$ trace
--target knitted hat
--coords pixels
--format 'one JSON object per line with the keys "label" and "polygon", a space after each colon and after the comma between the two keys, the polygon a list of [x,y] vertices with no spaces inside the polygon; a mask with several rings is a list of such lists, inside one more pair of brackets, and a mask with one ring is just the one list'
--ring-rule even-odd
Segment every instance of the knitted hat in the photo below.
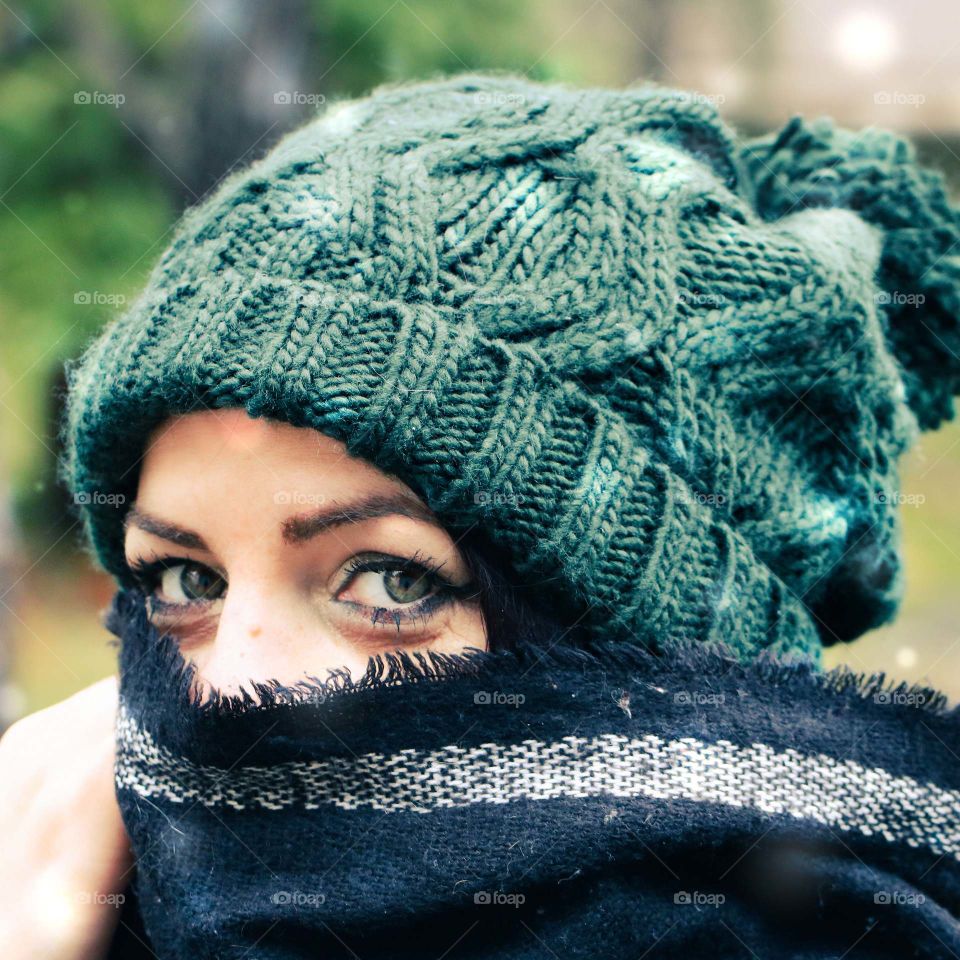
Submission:
{"label": "knitted hat", "polygon": [[739,139],[705,97],[648,83],[627,90],[577,89],[501,75],[464,75],[438,81],[385,87],[307,122],[185,214],[142,294],[67,369],[69,391],[61,472],[80,509],[95,557],[125,584],[122,518],[134,495],[148,431],[174,413],[227,406],[321,431],[410,485],[454,532],[478,524],[549,601],[571,611],[594,637],[637,639],[660,651],[682,641],[723,642],[746,660],[765,650],[818,658],[821,643],[850,639],[894,616],[901,593],[897,460],[919,434],[951,416],[960,387],[960,214],[949,202],[941,173],[918,166],[912,143],[884,130],[846,131],[825,117],[809,124],[796,116],[776,135]]}

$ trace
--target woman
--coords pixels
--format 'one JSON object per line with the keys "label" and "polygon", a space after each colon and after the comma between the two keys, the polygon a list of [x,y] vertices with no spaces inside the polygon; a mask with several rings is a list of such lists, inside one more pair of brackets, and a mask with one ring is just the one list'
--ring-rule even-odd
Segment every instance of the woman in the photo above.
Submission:
{"label": "woman", "polygon": [[[627,90],[579,90],[506,76],[473,75],[382,89],[308,122],[186,214],[139,300],[70,365],[63,476],[78,501],[94,556],[119,582],[107,624],[121,640],[119,694],[106,682],[16,728],[1,759],[32,823],[3,825],[28,869],[12,927],[31,956],[100,956],[117,921],[102,901],[128,891],[113,954],[130,956],[136,942],[162,957],[946,956],[960,948],[960,719],[937,692],[820,670],[822,645],[851,640],[894,616],[901,591],[896,461],[921,432],[951,417],[960,382],[960,222],[939,174],[919,166],[909,143],[889,133],[792,120],[776,135],[741,141],[703,97],[649,85]],[[86,792],[34,807],[59,760],[36,745],[51,730]],[[66,891],[95,902],[41,925],[33,908]],[[105,738],[116,716],[115,804],[107,803]]]}

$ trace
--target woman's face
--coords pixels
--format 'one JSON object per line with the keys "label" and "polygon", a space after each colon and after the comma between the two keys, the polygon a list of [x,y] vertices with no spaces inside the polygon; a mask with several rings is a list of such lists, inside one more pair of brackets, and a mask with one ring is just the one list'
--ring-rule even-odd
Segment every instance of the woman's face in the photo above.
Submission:
{"label": "woman's face", "polygon": [[342,443],[313,430],[250,417],[242,409],[195,412],[169,420],[152,434],[141,472],[137,498],[126,519],[125,557],[150,596],[151,619],[161,631],[176,636],[184,658],[195,663],[201,686],[234,693],[240,684],[275,678],[289,684],[310,675],[326,677],[328,668],[347,667],[355,677],[365,670],[369,656],[398,649],[455,653],[469,647],[486,648],[486,631],[470,573],[453,540],[409,487],[364,461],[351,457]]}

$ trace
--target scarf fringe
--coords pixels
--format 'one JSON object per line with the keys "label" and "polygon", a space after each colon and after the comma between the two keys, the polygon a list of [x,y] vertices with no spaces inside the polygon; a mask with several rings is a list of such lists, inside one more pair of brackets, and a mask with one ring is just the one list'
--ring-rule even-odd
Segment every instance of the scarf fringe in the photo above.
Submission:
{"label": "scarf fringe", "polygon": [[235,694],[212,689],[195,689],[196,667],[184,659],[173,636],[160,635],[147,616],[145,596],[135,590],[119,590],[104,617],[104,626],[118,637],[123,618],[132,614],[159,649],[159,677],[152,679],[170,690],[184,715],[198,721],[209,715],[232,716],[301,704],[407,683],[430,683],[466,675],[510,679],[519,668],[547,670],[576,668],[638,674],[641,681],[655,687],[657,679],[678,679],[678,674],[690,674],[702,682],[732,675],[745,680],[749,677],[773,686],[808,690],[813,687],[847,700],[882,700],[891,709],[934,717],[960,727],[960,704],[951,704],[947,694],[930,685],[890,679],[886,671],[858,672],[844,665],[823,672],[813,661],[802,657],[786,658],[764,652],[748,663],[739,659],[730,647],[686,642],[675,646],[670,654],[657,653],[639,643],[595,641],[576,647],[558,640],[551,645],[527,643],[512,650],[490,651],[473,648],[457,653],[391,651],[370,657],[364,673],[355,679],[348,668],[329,669],[325,680],[312,674],[292,684],[273,679],[242,684]]}

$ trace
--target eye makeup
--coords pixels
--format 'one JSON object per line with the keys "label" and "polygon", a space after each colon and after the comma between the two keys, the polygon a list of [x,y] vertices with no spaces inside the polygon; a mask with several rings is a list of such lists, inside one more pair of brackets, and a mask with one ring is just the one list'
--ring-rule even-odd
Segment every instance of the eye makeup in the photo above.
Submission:
{"label": "eye makeup", "polygon": [[[338,602],[345,605],[353,615],[361,617],[373,626],[393,626],[400,632],[403,624],[426,624],[434,613],[452,603],[466,603],[479,598],[477,587],[471,582],[461,585],[455,584],[441,574],[443,563],[437,563],[417,552],[413,557],[403,558],[387,554],[371,553],[359,554],[346,563],[345,579],[334,595]],[[429,593],[410,602],[396,601],[396,605],[366,603],[344,598],[344,594],[365,573],[382,574],[400,574],[408,580],[412,580],[414,588],[430,589]],[[389,586],[384,592],[389,595]]]}
{"label": "eye makeup", "polygon": [[[338,585],[330,589],[328,602],[334,603],[334,617],[340,615],[352,622],[351,634],[361,627],[369,632],[391,626],[399,636],[429,629],[435,617],[446,607],[478,601],[479,593],[475,583],[455,584],[440,572],[445,565],[417,552],[407,557],[375,551],[364,551],[353,556],[339,568]],[[168,556],[149,560],[139,557],[127,563],[131,576],[149,598],[151,618],[160,626],[181,626],[208,614],[213,606],[226,596],[227,578],[206,564],[184,556]],[[196,596],[174,601],[164,597],[164,582],[177,567],[184,568],[174,585],[185,595],[184,578],[191,575],[195,582],[190,589],[196,592],[198,583],[207,596]],[[399,595],[414,593],[411,601],[404,601]],[[210,580],[222,582],[222,589]]]}

